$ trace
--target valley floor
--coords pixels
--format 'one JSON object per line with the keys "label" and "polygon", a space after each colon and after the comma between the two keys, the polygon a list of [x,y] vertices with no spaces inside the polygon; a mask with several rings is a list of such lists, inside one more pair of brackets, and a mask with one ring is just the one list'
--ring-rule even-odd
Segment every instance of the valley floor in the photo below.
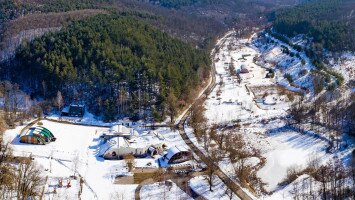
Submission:
{"label": "valley floor", "polygon": [[[249,149],[255,149],[260,151],[260,156],[248,158],[248,165],[254,166],[257,175],[265,184],[264,189],[273,195],[262,197],[269,199],[293,199],[290,189],[292,185],[283,188],[279,185],[285,178],[289,169],[294,168],[301,170],[306,168],[310,162],[317,160],[318,164],[324,164],[333,159],[343,160],[345,165],[349,165],[352,151],[354,147],[354,141],[347,148],[331,153],[325,153],[329,145],[329,140],[322,136],[325,132],[300,132],[294,127],[288,124],[288,110],[298,95],[295,91],[300,92],[297,88],[288,84],[283,75],[288,70],[296,70],[298,64],[294,61],[295,68],[289,60],[290,69],[283,71],[276,70],[274,78],[266,78],[269,66],[257,65],[254,58],[267,56],[269,60],[276,62],[286,56],[276,50],[283,44],[276,44],[266,51],[256,35],[248,39],[238,39],[231,31],[226,36],[218,41],[219,50],[213,57],[216,70],[216,86],[205,102],[205,113],[210,125],[216,124],[220,127],[228,128],[238,124],[241,128],[232,130],[235,134],[241,134]],[[221,169],[236,181],[238,181],[232,164],[227,158],[219,164]],[[202,142],[198,142],[191,128],[186,127],[189,137],[200,150],[205,152]],[[297,81],[302,86],[306,86],[310,78],[304,77]],[[312,69],[311,63],[306,62],[305,68]],[[303,176],[298,178],[295,183],[300,182],[302,178],[306,179],[309,177]],[[279,53],[275,55],[267,54],[274,51]],[[247,69],[247,73],[240,73],[243,69]]]}

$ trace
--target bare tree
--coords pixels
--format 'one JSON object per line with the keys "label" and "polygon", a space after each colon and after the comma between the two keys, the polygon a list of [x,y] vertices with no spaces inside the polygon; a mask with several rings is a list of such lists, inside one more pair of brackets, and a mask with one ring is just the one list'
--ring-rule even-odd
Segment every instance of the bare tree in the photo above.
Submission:
{"label": "bare tree", "polygon": [[293,199],[295,200],[299,200],[300,199],[300,195],[299,186],[297,182],[293,184],[293,189],[292,187],[291,194],[293,195]]}
{"label": "bare tree", "polygon": [[325,166],[321,166],[319,170],[318,171],[318,176],[320,180],[321,184],[321,191],[322,197],[323,199],[327,199],[327,194],[328,186],[327,188],[328,183],[328,179],[329,169]]}
{"label": "bare tree", "polygon": [[207,166],[207,180],[209,185],[209,189],[212,193],[213,189],[212,191],[214,176],[216,172],[219,168],[218,169],[218,164],[222,159],[222,157],[219,150],[214,148],[213,147],[210,151],[209,149],[209,159],[208,159],[206,164]]}
{"label": "bare tree", "polygon": [[129,171],[130,172],[132,171],[135,165],[135,157],[131,154],[126,155],[124,157],[124,161],[125,161]]}
{"label": "bare tree", "polygon": [[45,81],[43,79],[42,84],[43,98],[46,98],[47,89],[47,85]]}
{"label": "bare tree", "polygon": [[40,169],[30,160],[25,160],[27,161],[22,162],[18,165],[18,169],[16,173],[16,185],[17,199],[21,200],[34,199],[40,196],[42,192],[42,189],[45,183],[45,179],[41,176],[42,173]]}
{"label": "bare tree", "polygon": [[194,134],[199,142],[201,142],[202,141],[203,135],[207,130],[206,119],[204,115],[204,113],[205,109],[203,105],[203,101],[199,100],[192,105],[191,113],[190,124],[194,131]]}
{"label": "bare tree", "polygon": [[8,162],[12,157],[12,152],[9,143],[5,143],[3,140],[3,134],[5,130],[6,126],[6,124],[2,117],[0,115],[0,199],[10,199],[13,195],[14,188],[15,182],[15,170],[13,166]]}
{"label": "bare tree", "polygon": [[62,95],[60,91],[58,91],[57,94],[55,101],[55,106],[59,107],[58,108],[59,113],[61,110],[62,105],[63,107],[64,101]]}
{"label": "bare tree", "polygon": [[76,177],[76,173],[77,174],[80,163],[80,159],[78,151],[77,153],[76,151],[72,161],[72,169],[74,173],[74,175],[72,176]]}
{"label": "bare tree", "polygon": [[[234,194],[232,189],[230,187],[226,187],[225,193],[229,198],[229,200],[232,200],[233,198],[233,194]],[[227,182],[226,186],[227,185],[231,184],[229,183],[233,181],[229,179],[228,178]]]}
{"label": "bare tree", "polygon": [[50,151],[49,155],[50,163],[50,167],[49,172],[52,173],[52,162],[54,153],[54,149],[53,147]]}

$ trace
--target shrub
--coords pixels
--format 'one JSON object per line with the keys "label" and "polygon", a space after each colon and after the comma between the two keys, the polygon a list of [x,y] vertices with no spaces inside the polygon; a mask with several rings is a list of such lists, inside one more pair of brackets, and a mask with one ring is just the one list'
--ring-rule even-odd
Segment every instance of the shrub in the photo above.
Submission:
{"label": "shrub", "polygon": [[324,77],[323,77],[319,75],[315,75],[314,79],[313,77],[313,82],[315,93],[316,94],[320,93],[324,88]]}
{"label": "shrub", "polygon": [[336,84],[334,83],[330,84],[327,86],[327,91],[334,91],[336,88]]}
{"label": "shrub", "polygon": [[1,135],[4,131],[5,133],[6,127],[7,125],[5,121],[2,117],[1,115],[0,117],[0,133]]}
{"label": "shrub", "polygon": [[287,169],[287,174],[283,181],[278,185],[286,185],[291,183],[295,180],[296,180],[299,175],[300,175],[302,171],[296,166],[292,166]]}
{"label": "shrub", "polygon": [[287,80],[290,84],[293,83],[293,80],[291,75],[287,73],[287,74],[284,75],[284,78],[288,79]]}
{"label": "shrub", "polygon": [[317,60],[313,60],[313,62],[312,62],[315,67],[319,70],[323,70],[325,67],[323,63],[321,61]]}
{"label": "shrub", "polygon": [[299,72],[299,76],[305,76],[308,72],[308,70],[306,69],[304,69]]}
{"label": "shrub", "polygon": [[306,63],[304,59],[302,59],[301,62],[302,65],[305,65]]}

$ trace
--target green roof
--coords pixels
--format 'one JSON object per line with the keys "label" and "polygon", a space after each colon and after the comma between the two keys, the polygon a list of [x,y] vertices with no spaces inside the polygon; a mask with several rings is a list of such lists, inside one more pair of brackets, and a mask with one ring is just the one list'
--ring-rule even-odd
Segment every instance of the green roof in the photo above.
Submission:
{"label": "green roof", "polygon": [[54,139],[54,136],[48,129],[44,127],[39,126],[34,128],[33,127],[28,130],[24,135],[35,136],[37,138],[42,136],[43,137],[47,140],[50,141],[53,137]]}
{"label": "green roof", "polygon": [[38,128],[42,128],[42,129],[41,133],[46,136],[52,138],[55,136],[46,128],[44,127],[36,127]]}

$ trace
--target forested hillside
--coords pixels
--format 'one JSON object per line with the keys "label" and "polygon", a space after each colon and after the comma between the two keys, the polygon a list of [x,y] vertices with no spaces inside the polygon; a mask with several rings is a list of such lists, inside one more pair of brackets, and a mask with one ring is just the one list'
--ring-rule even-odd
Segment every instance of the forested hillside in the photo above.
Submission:
{"label": "forested hillside", "polygon": [[274,27],[278,32],[292,36],[296,34],[306,34],[314,38],[314,42],[322,45],[326,48],[333,51],[351,50],[355,51],[355,36],[354,32],[355,28],[354,17],[352,13],[355,6],[355,2],[350,0],[313,0],[293,8],[289,8],[278,11],[275,14],[275,20]]}
{"label": "forested hillside", "polygon": [[153,106],[153,112],[156,118],[161,118],[168,109],[172,112],[171,106],[177,107],[177,100],[181,100],[180,105],[189,100],[191,93],[202,80],[208,76],[209,68],[209,55],[203,51],[195,49],[189,45],[168,36],[168,35],[130,17],[100,15],[79,22],[75,22],[57,33],[48,34],[29,43],[22,45],[18,51],[15,60],[18,64],[5,72],[13,80],[20,83],[26,89],[32,92],[32,96],[43,96],[47,98],[55,97],[57,91],[61,91],[69,104],[72,100],[86,101],[90,110],[97,114],[103,114],[108,121],[119,115],[140,116],[148,107]]}
{"label": "forested hillside", "polygon": [[189,6],[193,5],[197,3],[208,4],[220,2],[223,0],[150,0],[150,2],[161,5],[161,6],[169,8],[179,8],[183,6]]}
{"label": "forested hillside", "polygon": [[306,3],[293,7],[281,10],[274,13],[274,26],[277,31],[281,33],[286,34],[289,36],[293,36],[297,34],[306,34],[314,38],[314,42],[332,51],[339,51],[348,50],[355,51],[355,21],[353,11],[355,5],[355,1],[351,0],[313,0]]}
{"label": "forested hillside", "polygon": [[109,2],[112,0],[73,0],[69,1],[63,0],[34,0],[22,1],[6,0],[2,0],[0,3],[0,22],[17,18],[18,16],[36,12],[59,12],[76,10],[81,9],[89,9],[98,8],[101,3]]}

